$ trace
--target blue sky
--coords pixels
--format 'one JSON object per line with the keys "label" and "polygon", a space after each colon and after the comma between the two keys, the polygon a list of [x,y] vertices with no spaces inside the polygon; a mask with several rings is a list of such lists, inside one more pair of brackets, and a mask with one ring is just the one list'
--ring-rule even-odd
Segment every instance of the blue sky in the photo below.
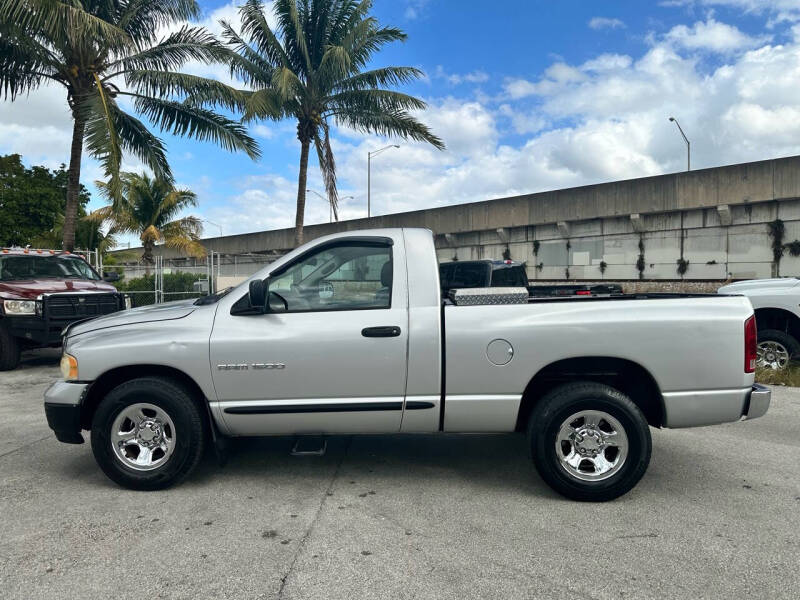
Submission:
{"label": "blue sky", "polygon": [[[481,2],[466,0],[375,0],[374,13],[382,23],[398,26],[408,32],[408,42],[388,47],[376,57],[375,64],[411,65],[425,70],[426,78],[405,88],[429,102],[429,109],[418,114],[449,146],[445,152],[400,140],[401,148],[385,152],[373,162],[373,212],[379,214],[681,170],[685,165],[685,146],[668,116],[677,116],[693,143],[693,168],[800,153],[800,0],[676,0],[661,2],[584,0]],[[164,135],[178,183],[197,191],[201,205],[192,212],[221,225],[225,234],[292,226],[299,150],[293,122],[256,124],[252,129],[264,152],[260,162],[219,150],[212,145]],[[28,163],[57,164],[67,159],[69,122],[61,89],[43,89],[12,104],[0,102],[0,152],[20,152]],[[343,219],[364,216],[366,208],[366,152],[396,142],[336,127],[333,131],[341,194]],[[202,1],[205,25],[215,31],[218,18],[236,20],[236,1]],[[322,199],[308,195],[307,224],[327,220],[329,214]],[[102,173],[91,157],[85,157],[83,182],[88,185]],[[225,79],[225,68],[193,66],[189,70]],[[323,191],[316,165],[311,165],[309,187]],[[218,235],[218,227],[208,224],[206,235]]]}

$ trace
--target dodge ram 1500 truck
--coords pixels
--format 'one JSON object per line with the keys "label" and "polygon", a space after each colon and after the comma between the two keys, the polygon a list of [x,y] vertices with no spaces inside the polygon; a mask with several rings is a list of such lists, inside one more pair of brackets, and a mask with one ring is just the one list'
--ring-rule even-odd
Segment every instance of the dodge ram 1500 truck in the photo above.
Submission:
{"label": "dodge ram 1500 truck", "polygon": [[101,277],[81,255],[61,251],[21,248],[0,248],[0,371],[13,370],[19,363],[21,350],[40,347],[57,346],[61,343],[61,332],[69,323],[125,309],[129,300],[109,283],[119,278],[116,273]]}
{"label": "dodge ram 1500 truck", "polygon": [[627,492],[642,478],[652,454],[649,426],[678,428],[752,419],[767,412],[771,391],[754,383],[756,328],[750,301],[739,296],[632,296],[531,299],[523,288],[459,290],[452,301],[440,298],[439,274],[432,233],[421,229],[385,229],[343,233],[320,238],[297,248],[232,290],[195,301],[181,301],[118,313],[71,326],[64,332],[63,378],[46,391],[44,403],[48,423],[62,443],[83,443],[82,430],[90,430],[92,451],[101,469],[115,482],[134,489],[159,489],[191,474],[208,443],[222,448],[225,436],[464,432],[526,432],[538,473],[558,492],[578,500],[608,500]]}

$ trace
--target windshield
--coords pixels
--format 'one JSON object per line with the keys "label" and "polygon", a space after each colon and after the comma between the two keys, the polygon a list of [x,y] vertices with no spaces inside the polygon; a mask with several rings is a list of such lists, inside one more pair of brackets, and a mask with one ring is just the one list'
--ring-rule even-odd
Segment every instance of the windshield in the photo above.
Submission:
{"label": "windshield", "polygon": [[37,279],[76,279],[99,280],[99,276],[83,259],[76,257],[54,256],[10,256],[0,256],[0,281],[13,281]]}

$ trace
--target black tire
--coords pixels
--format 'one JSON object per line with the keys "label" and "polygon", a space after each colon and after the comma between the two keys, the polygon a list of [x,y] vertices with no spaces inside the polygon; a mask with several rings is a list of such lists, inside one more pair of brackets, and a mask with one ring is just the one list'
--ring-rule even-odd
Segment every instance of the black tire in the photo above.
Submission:
{"label": "black tire", "polygon": [[9,371],[14,369],[18,366],[20,359],[20,349],[18,341],[11,333],[2,321],[0,321],[0,371]]}
{"label": "black tire", "polygon": [[[647,421],[642,412],[628,396],[609,386],[593,382],[576,382],[562,385],[548,392],[537,404],[531,414],[528,427],[528,439],[536,469],[544,480],[556,491],[571,499],[581,501],[608,501],[623,495],[632,489],[643,476],[649,464],[652,448],[652,442]],[[621,462],[619,467],[606,478],[596,481],[583,481],[572,474],[563,466],[556,447],[557,436],[562,423],[573,415],[584,410],[603,411],[618,421],[627,437],[628,446],[627,455]]]}
{"label": "black tire", "polygon": [[[789,355],[789,360],[782,368],[784,368],[800,357],[800,343],[792,336],[780,330],[765,329],[758,331],[757,343],[760,344],[764,342],[774,342],[784,347],[787,351]],[[758,366],[766,366],[759,358]]]}
{"label": "black tire", "polygon": [[[98,464],[106,475],[115,482],[125,487],[136,490],[158,490],[174,485],[189,475],[196,467],[203,453],[206,440],[206,429],[202,410],[185,388],[173,380],[159,377],[144,377],[126,382],[111,390],[100,403],[92,419],[91,442],[93,453]],[[152,470],[144,471],[137,470],[127,465],[116,455],[111,442],[112,427],[116,418],[124,409],[138,403],[145,403],[154,405],[165,412],[174,424],[174,448],[164,463]]]}

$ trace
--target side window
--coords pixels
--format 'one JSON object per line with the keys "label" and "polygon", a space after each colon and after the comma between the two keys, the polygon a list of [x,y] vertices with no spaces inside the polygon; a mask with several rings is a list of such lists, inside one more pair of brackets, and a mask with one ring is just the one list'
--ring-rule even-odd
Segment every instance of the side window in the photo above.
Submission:
{"label": "side window", "polygon": [[449,288],[452,281],[453,272],[455,267],[455,263],[443,263],[439,265],[440,279],[440,286],[443,290]]}
{"label": "side window", "polygon": [[374,309],[389,308],[391,304],[393,265],[390,245],[365,242],[354,242],[326,248],[303,258],[269,280],[270,308],[277,312]]}

